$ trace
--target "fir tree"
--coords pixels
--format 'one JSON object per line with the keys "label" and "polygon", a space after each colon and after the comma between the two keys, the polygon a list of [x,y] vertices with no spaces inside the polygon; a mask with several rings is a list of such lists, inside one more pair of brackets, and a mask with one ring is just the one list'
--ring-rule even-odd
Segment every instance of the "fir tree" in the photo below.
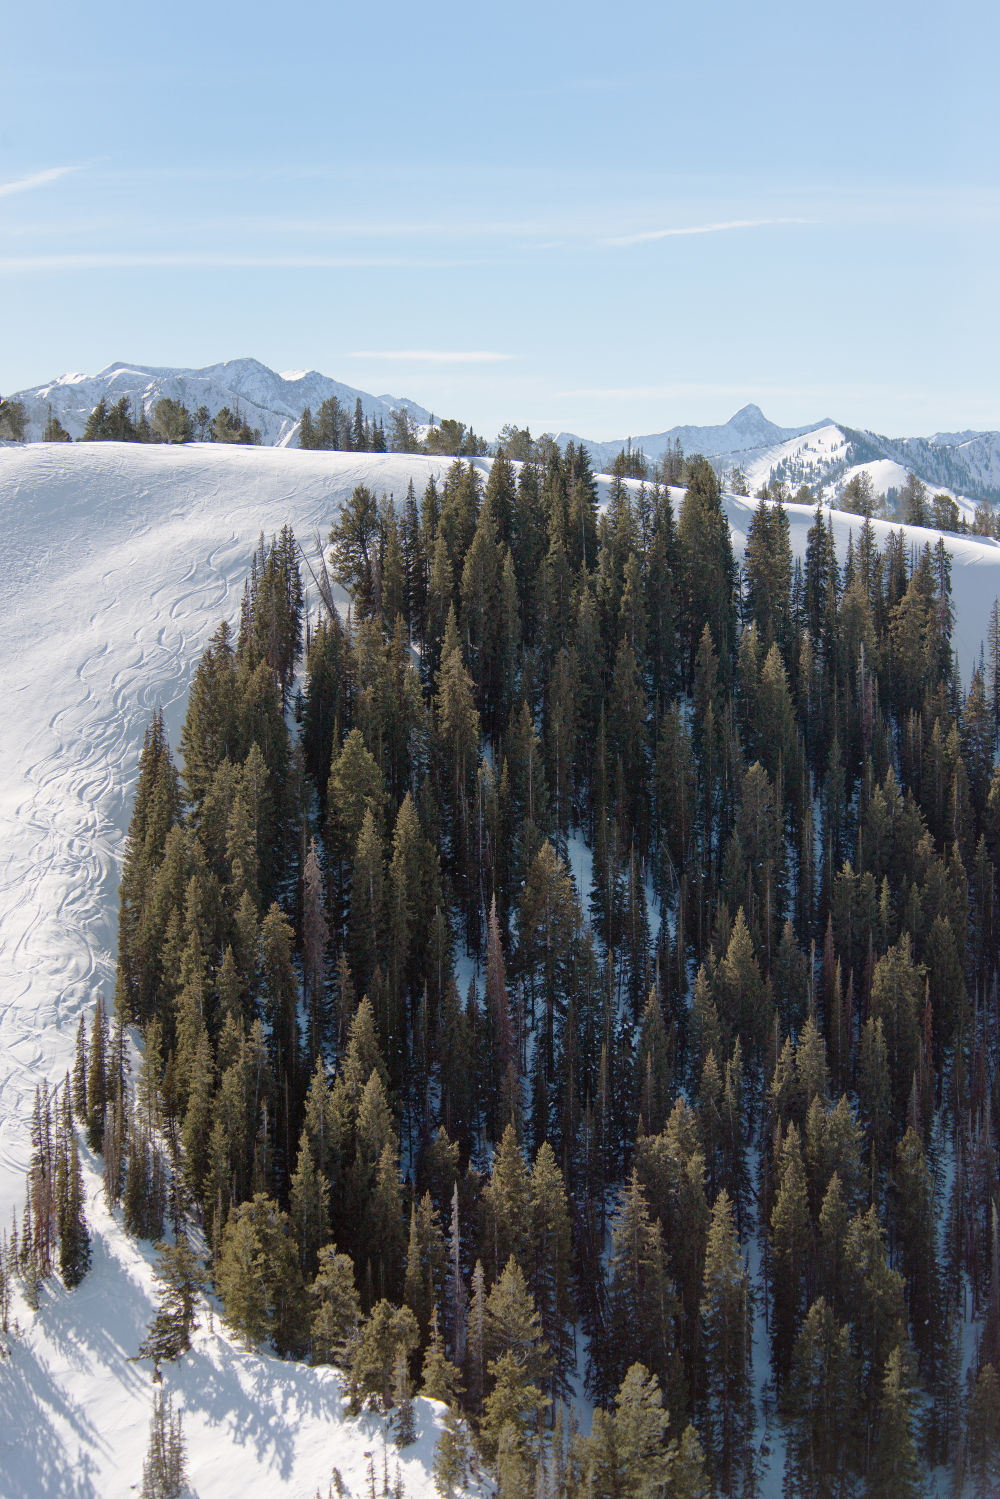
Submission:
{"label": "fir tree", "polygon": [[199,1296],[206,1286],[205,1272],[201,1261],[192,1248],[186,1234],[181,1231],[173,1245],[161,1240],[157,1245],[157,1260],[154,1266],[154,1274],[160,1287],[158,1308],[139,1349],[139,1356],[151,1358],[156,1364],[181,1357],[190,1348],[192,1332],[197,1328],[197,1305]]}
{"label": "fir tree", "polygon": [[902,1351],[898,1345],[889,1356],[885,1366],[878,1412],[878,1425],[867,1492],[871,1499],[916,1499],[926,1493],[923,1469],[918,1456],[914,1434],[914,1397],[907,1380]]}
{"label": "fir tree", "polygon": [[980,1367],[969,1405],[967,1424],[969,1465],[977,1498],[987,1494],[1000,1476],[1000,1381],[992,1364],[986,1363]]}
{"label": "fir tree", "polygon": [[184,1493],[187,1461],[180,1413],[174,1410],[172,1397],[158,1388],[154,1392],[154,1399],[147,1456],[144,1462],[141,1493],[142,1499],[178,1499]]}
{"label": "fir tree", "polygon": [[75,1130],[70,1128],[61,1142],[57,1185],[60,1274],[67,1288],[72,1289],[80,1283],[90,1266],[91,1260],[91,1244],[85,1216],[83,1181]]}
{"label": "fir tree", "polygon": [[331,1362],[344,1367],[353,1356],[361,1314],[360,1300],[355,1283],[354,1266],[350,1256],[337,1252],[336,1245],[328,1244],[319,1252],[317,1273],[310,1289],[311,1314],[310,1333],[313,1356],[317,1362]]}
{"label": "fir tree", "polygon": [[370,1315],[362,1325],[352,1365],[352,1375],[362,1398],[368,1397],[384,1412],[392,1406],[393,1379],[400,1353],[407,1359],[419,1344],[419,1331],[414,1315],[407,1306],[397,1309],[383,1298],[374,1306]]}
{"label": "fir tree", "polygon": [[471,1455],[471,1448],[464,1423],[458,1415],[449,1410],[444,1419],[442,1432],[435,1449],[433,1464],[433,1474],[436,1491],[444,1499],[455,1499],[466,1483]]}
{"label": "fir tree", "polygon": [[701,1311],[701,1328],[705,1375],[705,1434],[707,1451],[720,1492],[728,1496],[739,1492],[750,1467],[749,1445],[753,1426],[753,1409],[750,1382],[750,1329],[751,1301],[748,1276],[741,1257],[729,1196],[723,1189],[714,1204],[705,1257]]}

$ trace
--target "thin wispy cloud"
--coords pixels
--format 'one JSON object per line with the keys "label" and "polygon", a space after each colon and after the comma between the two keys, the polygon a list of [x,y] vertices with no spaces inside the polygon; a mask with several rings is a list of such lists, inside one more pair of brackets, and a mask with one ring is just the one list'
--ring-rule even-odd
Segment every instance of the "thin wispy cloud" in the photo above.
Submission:
{"label": "thin wispy cloud", "polygon": [[358,351],[350,353],[345,357],[353,359],[364,359],[394,361],[423,362],[435,364],[484,364],[504,362],[514,359],[513,355],[490,351],[449,351],[427,350],[406,350],[402,351]]}
{"label": "thin wispy cloud", "polygon": [[731,220],[693,225],[679,226],[640,232],[628,235],[611,237],[603,242],[610,246],[623,247],[678,237],[686,237],[781,226],[802,226],[812,224],[813,220],[800,217],[771,217],[767,218]]}
{"label": "thin wispy cloud", "polygon": [[0,197],[6,197],[15,194],[29,191],[49,184],[77,170],[77,168],[66,166],[46,169],[23,178],[0,184]]}

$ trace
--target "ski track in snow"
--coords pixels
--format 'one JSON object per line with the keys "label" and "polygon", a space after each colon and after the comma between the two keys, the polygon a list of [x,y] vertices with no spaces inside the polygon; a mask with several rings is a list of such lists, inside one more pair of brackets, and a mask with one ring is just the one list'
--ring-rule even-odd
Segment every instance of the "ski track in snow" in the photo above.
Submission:
{"label": "ski track in snow", "polygon": [[[175,744],[196,661],[222,616],[233,622],[256,541],[290,523],[308,553],[316,531],[325,539],[338,506],[360,482],[402,498],[411,475],[418,492],[451,461],[404,455],[361,455],[264,448],[34,445],[0,449],[0,648],[5,690],[0,735],[0,1226],[22,1205],[33,1092],[43,1080],[57,1084],[72,1062],[77,1024],[101,992],[112,1002],[119,871],[139,753],[151,712],[160,705]],[[94,1269],[73,1295],[50,1288],[24,1342],[0,1366],[0,1499],[43,1494],[125,1496],[140,1478],[149,1414],[148,1367],[128,1362],[152,1310],[153,1294],[146,1248],[128,1244],[105,1210],[96,1169],[86,1170],[95,1250]],[[176,1375],[185,1404],[194,1489],[202,1496],[312,1494],[336,1461],[355,1472],[359,1435],[338,1424],[333,1451],[322,1389],[330,1374],[240,1353],[216,1331],[203,1353],[213,1369]],[[956,639],[966,680],[986,632],[990,606],[1000,587],[1000,546],[976,539],[947,538],[955,560]],[[741,552],[754,503],[726,497],[735,548]],[[788,506],[793,548],[801,557],[813,511]],[[277,1424],[268,1441],[292,1444],[280,1462],[262,1448],[253,1422]],[[858,518],[834,515],[841,557]],[[407,1470],[407,1493],[431,1495],[430,1479],[414,1471]],[[218,1387],[226,1389],[240,1419],[224,1417]],[[315,1462],[317,1444],[323,1445],[325,1469]],[[919,544],[938,534],[915,532]],[[427,1464],[433,1446],[420,1443]]]}
{"label": "ski track in snow", "polygon": [[[201,653],[222,616],[234,621],[256,541],[290,523],[308,552],[317,531],[325,539],[340,502],[361,482],[403,497],[410,474],[420,489],[448,460],[194,446],[172,449],[102,444],[61,448],[42,444],[0,450],[0,647],[5,689],[0,734],[0,1226],[22,1207],[33,1094],[43,1080],[56,1085],[72,1062],[77,1024],[100,993],[113,1000],[118,879],[139,753],[151,712],[162,705],[172,743],[177,741],[189,685]],[[27,1331],[0,1365],[0,1499],[59,1495],[114,1499],[138,1487],[147,1441],[151,1394],[149,1365],[130,1362],[156,1302],[148,1247],[131,1244],[104,1206],[99,1174],[92,1162],[85,1171],[95,1261],[83,1284],[71,1294],[50,1282],[36,1318],[18,1308]],[[325,1495],[334,1464],[355,1496],[366,1491],[367,1450],[374,1451],[381,1484],[381,1421],[343,1419],[333,1371],[285,1363],[240,1350],[217,1323],[201,1335],[195,1353],[165,1377],[184,1408],[193,1490],[201,1496]],[[407,1494],[422,1499],[434,1493],[429,1475],[441,1410],[418,1401],[419,1443],[399,1456]],[[389,1440],[390,1482],[397,1457]]]}
{"label": "ski track in snow", "polygon": [[162,448],[96,444],[69,448],[44,445],[0,450],[0,657],[4,663],[6,709],[0,736],[0,1223],[20,1201],[27,1156],[26,1124],[38,1082],[57,1082],[71,1062],[77,1022],[101,991],[112,1001],[118,876],[139,752],[151,712],[161,705],[176,743],[189,685],[200,654],[223,615],[233,622],[256,540],[290,522],[307,551],[317,530],[325,538],[340,501],[361,481],[402,495],[411,472],[420,487],[444,465],[430,459],[210,447]]}

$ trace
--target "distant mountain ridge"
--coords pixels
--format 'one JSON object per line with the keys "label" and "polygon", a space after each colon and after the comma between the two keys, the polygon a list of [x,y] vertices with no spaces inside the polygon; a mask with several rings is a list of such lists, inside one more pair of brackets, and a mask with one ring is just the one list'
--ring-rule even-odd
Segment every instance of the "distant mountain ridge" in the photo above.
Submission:
{"label": "distant mountain ridge", "polygon": [[277,373],[253,358],[242,358],[194,369],[145,366],[116,361],[95,375],[67,374],[47,384],[14,393],[13,399],[23,401],[27,412],[29,440],[41,438],[50,409],[74,439],[82,435],[88,415],[102,397],[112,404],[124,395],[149,413],[159,399],[166,397],[183,402],[192,412],[204,404],[213,416],[221,407],[238,408],[251,428],[259,428],[265,445],[281,446],[293,439],[303,408],[310,407],[315,414],[324,400],[335,396],[352,413],[359,397],[366,417],[388,421],[392,408],[405,408],[419,425],[429,423],[431,413],[404,397],[372,395],[314,371]]}
{"label": "distant mountain ridge", "polygon": [[738,410],[726,424],[704,426],[690,425],[676,426],[664,432],[606,442],[592,442],[567,433],[559,434],[557,441],[564,445],[569,440],[585,442],[595,463],[607,465],[629,441],[633,449],[640,448],[649,458],[658,458],[678,441],[685,453],[698,452],[712,458],[772,447],[832,424],[828,419],[802,427],[787,428],[776,425],[767,419],[756,404],[751,403]]}
{"label": "distant mountain ridge", "polygon": [[682,425],[661,432],[597,443],[562,432],[556,441],[584,441],[596,468],[606,469],[627,444],[655,462],[678,442],[685,454],[701,453],[723,471],[741,467],[752,490],[772,478],[780,478],[794,488],[803,483],[834,500],[850,477],[863,468],[870,472],[876,491],[900,486],[911,469],[932,489],[943,489],[968,500],[1000,500],[1000,433],[993,431],[940,432],[931,437],[891,438],[834,422],[830,418],[801,427],[785,428],[772,423],[754,403],[742,407],[725,425]]}
{"label": "distant mountain ridge", "polygon": [[[770,478],[784,479],[793,489],[807,483],[817,495],[835,501],[848,480],[861,469],[867,470],[877,491],[899,488],[911,469],[932,489],[945,489],[968,502],[1000,500],[1000,433],[993,431],[940,432],[928,437],[892,438],[825,419],[805,426],[784,427],[771,422],[756,404],[749,403],[721,425],[679,425],[660,432],[599,442],[564,431],[556,436],[560,446],[571,440],[586,445],[595,470],[606,470],[628,442],[654,462],[678,442],[685,453],[703,453],[723,472],[741,467],[752,492]],[[89,413],[103,396],[110,404],[125,396],[149,412],[164,395],[183,402],[192,412],[204,404],[213,416],[221,407],[237,408],[268,446],[294,445],[301,411],[308,405],[315,415],[323,401],[334,396],[351,412],[359,398],[366,417],[388,423],[392,409],[405,408],[419,427],[430,423],[432,413],[408,398],[368,393],[314,371],[277,373],[253,358],[242,358],[195,369],[144,366],[116,361],[95,375],[71,374],[13,395],[27,407],[29,440],[41,438],[50,409],[74,438],[81,436]]]}

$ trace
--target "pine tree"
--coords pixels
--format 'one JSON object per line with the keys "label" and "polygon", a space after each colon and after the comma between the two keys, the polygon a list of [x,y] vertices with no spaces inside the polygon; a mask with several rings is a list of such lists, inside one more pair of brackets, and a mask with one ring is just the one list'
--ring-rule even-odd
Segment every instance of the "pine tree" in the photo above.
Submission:
{"label": "pine tree", "polygon": [[433,1464],[433,1474],[436,1491],[444,1499],[456,1499],[459,1492],[465,1489],[471,1455],[471,1449],[464,1423],[456,1413],[448,1411],[444,1419],[441,1435],[435,1449]]}
{"label": "pine tree", "polygon": [[684,1429],[678,1441],[671,1444],[671,1459],[667,1493],[670,1499],[711,1499],[711,1486],[706,1467],[704,1450],[695,1427],[689,1423]]}
{"label": "pine tree", "polygon": [[897,1346],[888,1357],[885,1367],[878,1413],[878,1425],[867,1491],[871,1499],[915,1499],[926,1494],[923,1468],[918,1456],[914,1433],[914,1395],[908,1384],[902,1350]]}
{"label": "pine tree", "polygon": [[330,1197],[329,1183],[317,1167],[309,1141],[304,1131],[300,1142],[296,1170],[291,1180],[289,1199],[290,1214],[299,1250],[299,1262],[304,1276],[309,1279],[315,1271],[318,1253],[329,1237],[330,1221],[329,1201]]}
{"label": "pine tree", "polygon": [[714,1204],[705,1257],[701,1311],[701,1329],[705,1374],[705,1412],[704,1433],[708,1455],[721,1493],[729,1496],[740,1492],[750,1465],[750,1442],[754,1418],[750,1376],[750,1333],[751,1299],[748,1274],[742,1260],[729,1196],[723,1189]]}
{"label": "pine tree", "polygon": [[485,1279],[482,1262],[477,1260],[473,1271],[468,1309],[465,1342],[465,1381],[469,1394],[470,1403],[474,1411],[480,1409],[485,1389],[487,1355],[486,1346],[486,1300]]}
{"label": "pine tree", "polygon": [[102,996],[98,995],[92,1027],[86,1092],[87,1104],[87,1141],[92,1150],[100,1150],[103,1141],[104,1125],[104,1114],[108,1097],[107,1058],[107,1024]]}
{"label": "pine tree", "polygon": [[396,1409],[393,1422],[396,1445],[401,1449],[409,1445],[415,1440],[416,1434],[413,1405],[412,1387],[409,1374],[407,1354],[404,1348],[400,1347],[396,1353],[393,1368],[393,1398]]}
{"label": "pine tree", "polygon": [[911,1126],[897,1146],[892,1182],[893,1221],[901,1251],[900,1265],[906,1280],[906,1293],[910,1322],[922,1372],[927,1376],[933,1372],[942,1340],[942,1303],[936,1245],[937,1229],[933,1184],[919,1137]]}
{"label": "pine tree", "polygon": [[530,1175],[529,1192],[531,1219],[531,1258],[527,1278],[539,1316],[541,1331],[553,1357],[553,1394],[567,1394],[568,1378],[575,1356],[573,1332],[574,1309],[571,1291],[572,1255],[572,1231],[566,1188],[551,1146],[546,1140],[539,1149]]}
{"label": "pine tree", "polygon": [[154,1266],[154,1275],[160,1286],[159,1305],[139,1350],[139,1356],[152,1358],[156,1364],[181,1357],[190,1348],[192,1332],[197,1328],[197,1305],[199,1294],[205,1289],[206,1281],[203,1264],[192,1248],[186,1234],[181,1231],[173,1245],[161,1240],[156,1246],[158,1258]]}
{"label": "pine tree", "polygon": [[310,1290],[311,1316],[310,1329],[312,1353],[315,1361],[335,1363],[344,1368],[353,1357],[360,1318],[360,1300],[355,1283],[354,1265],[349,1255],[338,1253],[335,1245],[327,1244],[319,1252],[317,1273]]}
{"label": "pine tree", "polygon": [[352,1365],[352,1376],[362,1397],[368,1397],[384,1412],[392,1405],[393,1379],[399,1353],[408,1358],[419,1345],[419,1332],[415,1318],[408,1307],[395,1308],[383,1298],[374,1306],[370,1315],[362,1325]]}
{"label": "pine tree", "polygon": [[461,1388],[461,1377],[458,1368],[447,1359],[438,1326],[437,1311],[435,1307],[431,1321],[431,1337],[425,1353],[422,1366],[420,1394],[426,1398],[437,1400],[452,1408],[456,1406]]}
{"label": "pine tree", "polygon": [[733,600],[735,569],[728,523],[722,509],[719,486],[714,471],[705,459],[694,461],[678,522],[677,539],[682,571],[684,629],[688,662],[686,676],[690,680],[697,646],[703,630],[708,629],[723,658],[727,659],[735,633]]}
{"label": "pine tree", "polygon": [[969,1405],[967,1423],[969,1466],[972,1474],[976,1499],[987,1495],[1000,1476],[1000,1382],[993,1364],[985,1363],[980,1367]]}
{"label": "pine tree", "polygon": [[412,1203],[404,1289],[404,1301],[416,1315],[421,1333],[421,1342],[426,1343],[444,1289],[446,1254],[444,1240],[439,1227],[430,1194],[426,1192],[419,1201]]}
{"label": "pine tree", "polygon": [[72,1289],[80,1283],[90,1266],[91,1260],[91,1244],[85,1216],[83,1181],[75,1130],[70,1128],[62,1142],[59,1155],[59,1180],[57,1184],[60,1274],[67,1288]]}
{"label": "pine tree", "polygon": [[316,841],[312,838],[304,870],[302,946],[304,986],[309,1018],[309,1058],[315,1063],[328,1030],[328,1014],[326,988],[329,929],[326,917],[326,896]]}
{"label": "pine tree", "polygon": [[596,1375],[600,1393],[610,1392],[619,1386],[630,1366],[639,1361],[656,1376],[675,1407],[680,1407],[683,1383],[678,1354],[679,1305],[667,1268],[660,1225],[651,1218],[637,1173],[633,1171],[628,1187],[622,1190],[619,1209],[613,1224],[605,1317],[595,1352],[597,1362]]}
{"label": "pine tree", "polygon": [[223,1232],[216,1275],[216,1284],[228,1322],[249,1347],[270,1337],[279,1352],[288,1352],[302,1346],[305,1303],[289,1218],[266,1194],[258,1193],[232,1210]]}
{"label": "pine tree", "polygon": [[185,1487],[186,1469],[186,1452],[180,1413],[174,1411],[172,1396],[164,1394],[161,1388],[154,1390],[154,1399],[147,1454],[143,1467],[141,1499],[180,1499]]}
{"label": "pine tree", "polygon": [[616,1396],[614,1414],[609,1418],[602,1412],[595,1412],[588,1477],[595,1491],[614,1499],[655,1499],[668,1490],[674,1461],[665,1441],[669,1416],[664,1406],[658,1380],[639,1362],[629,1368]]}
{"label": "pine tree", "polygon": [[351,966],[360,988],[369,989],[383,953],[385,922],[385,870],[383,846],[371,808],[365,812],[355,849],[350,912],[350,942]]}
{"label": "pine tree", "polygon": [[74,1065],[72,1075],[72,1093],[74,1118],[83,1125],[87,1122],[87,1072],[86,1017],[81,1013],[77,1031]]}
{"label": "pine tree", "polygon": [[861,1456],[856,1361],[851,1349],[848,1329],[839,1325],[823,1297],[812,1305],[797,1335],[784,1401],[790,1419],[783,1490],[786,1499],[845,1499],[853,1490],[855,1472]]}
{"label": "pine tree", "polygon": [[795,1334],[806,1304],[807,1272],[811,1249],[811,1230],[806,1180],[797,1127],[790,1124],[777,1162],[778,1188],[771,1214],[771,1266],[773,1313],[771,1328],[773,1366],[779,1390],[785,1385],[791,1364]]}

